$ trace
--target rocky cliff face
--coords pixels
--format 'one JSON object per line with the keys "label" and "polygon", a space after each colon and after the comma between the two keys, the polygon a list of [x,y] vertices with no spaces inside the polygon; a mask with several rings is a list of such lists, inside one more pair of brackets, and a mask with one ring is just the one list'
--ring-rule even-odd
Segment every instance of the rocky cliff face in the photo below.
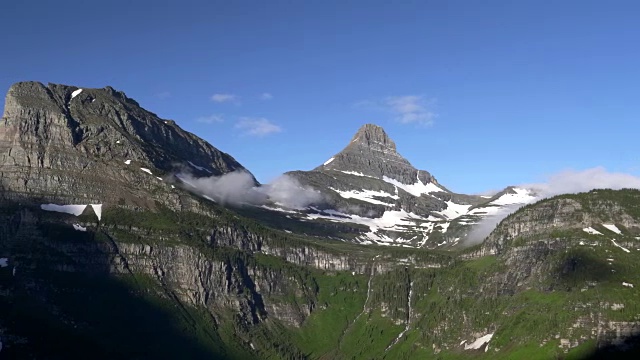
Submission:
{"label": "rocky cliff face", "polygon": [[[245,170],[236,160],[197,137],[181,129],[174,121],[164,120],[141,108],[137,102],[109,87],[102,89],[82,89],[71,86],[51,84],[45,86],[35,81],[14,84],[7,93],[4,113],[0,125],[0,183],[5,197],[21,194],[31,197],[40,197],[42,201],[69,203],[102,203],[113,204],[123,201],[140,206],[148,205],[148,200],[141,196],[150,186],[162,186],[156,177],[167,177],[179,167],[186,167],[191,171],[202,175],[221,174],[236,170]],[[169,195],[166,200],[160,195],[156,199],[167,204],[176,203],[177,197]],[[170,193],[169,189],[163,189],[165,193]]]}

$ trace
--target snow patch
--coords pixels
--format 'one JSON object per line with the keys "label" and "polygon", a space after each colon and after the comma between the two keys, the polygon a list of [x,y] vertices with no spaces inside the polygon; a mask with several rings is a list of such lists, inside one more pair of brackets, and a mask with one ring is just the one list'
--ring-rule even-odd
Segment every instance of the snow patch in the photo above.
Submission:
{"label": "snow patch", "polygon": [[77,216],[81,215],[85,209],[87,205],[65,205],[47,204],[43,204],[40,206],[42,210],[49,211],[65,213],[71,214]]}
{"label": "snow patch", "polygon": [[443,210],[435,213],[440,214],[451,220],[461,216],[467,214],[468,210],[472,205],[463,205],[455,203],[450,200],[446,202],[447,206],[448,207]]}
{"label": "snow patch", "polygon": [[429,194],[433,192],[444,192],[444,190],[436,185],[432,183],[423,184],[421,180],[417,179],[416,183],[408,185],[402,183],[397,180],[390,178],[386,176],[383,176],[383,181],[387,182],[400,188],[413,195],[418,197],[424,194]]}
{"label": "snow patch", "polygon": [[141,170],[151,175],[153,175],[152,173],[149,169],[145,168],[140,168]]}
{"label": "snow patch", "polygon": [[126,160],[124,163],[127,165],[129,165],[131,162],[131,160]]}
{"label": "snow patch", "polygon": [[588,228],[583,228],[583,232],[584,231],[589,234],[598,235],[603,235],[603,234],[596,230],[591,227],[586,227]]}
{"label": "snow patch", "polygon": [[628,253],[631,253],[629,252],[631,251],[626,248],[616,243],[615,239],[611,239],[611,240],[614,245],[615,246],[619,248]]}
{"label": "snow patch", "polygon": [[73,228],[78,231],[86,232],[87,230],[87,228],[85,227],[80,226],[82,225],[77,224],[73,224]]}
{"label": "snow patch", "polygon": [[611,224],[602,224],[602,226],[603,226],[609,230],[617,234],[622,234],[622,232],[615,226],[617,225]]}
{"label": "snow patch", "polygon": [[78,95],[84,90],[82,89],[78,89],[74,91],[73,91],[71,95],[71,99],[72,99]]}
{"label": "snow patch", "polygon": [[322,164],[325,166],[331,163],[334,159],[334,157],[333,157],[329,159]]}
{"label": "snow patch", "polygon": [[[370,218],[347,214],[336,211],[331,211],[327,210],[322,214],[308,214],[306,219],[317,219],[319,218],[339,222],[346,222],[360,224],[368,226],[371,231],[365,234],[369,240],[375,241],[384,244],[393,242],[395,240],[383,234],[378,232],[379,230],[394,231],[404,231],[408,227],[415,227],[417,221],[425,221],[426,219],[412,213],[409,213],[403,210],[398,211],[394,210],[385,211],[381,217],[377,218]],[[434,223],[429,223],[432,227]],[[424,222],[421,226],[425,226]]]}
{"label": "snow patch", "polygon": [[101,220],[102,208],[102,204],[90,204],[92,207],[99,221]]}
{"label": "snow patch", "polygon": [[531,195],[531,191],[523,188],[512,188],[517,194],[505,194],[501,196],[497,199],[489,203],[491,204],[498,205],[509,205],[518,204],[529,203],[535,200],[536,198],[535,196]]}
{"label": "snow patch", "polygon": [[634,285],[630,283],[624,282],[622,282],[622,285],[626,287],[634,288]]}
{"label": "snow patch", "polygon": [[492,338],[494,334],[492,333],[483,336],[475,340],[473,343],[469,344],[465,344],[465,350],[476,349],[477,349],[481,348],[484,344],[488,344],[489,342]]}
{"label": "snow patch", "polygon": [[164,180],[160,177],[155,177],[159,180],[161,181]]}
{"label": "snow patch", "polygon": [[382,191],[364,190],[360,191],[356,190],[346,191],[341,191],[337,189],[331,188],[330,189],[338,193],[341,197],[346,198],[353,198],[367,202],[375,204],[385,205],[388,206],[393,205],[392,203],[384,202],[374,198],[375,197],[388,197],[392,199],[397,199],[400,197]]}
{"label": "snow patch", "polygon": [[212,174],[213,172],[207,168],[196,165],[190,161],[187,162],[193,167],[199,170],[208,172]]}

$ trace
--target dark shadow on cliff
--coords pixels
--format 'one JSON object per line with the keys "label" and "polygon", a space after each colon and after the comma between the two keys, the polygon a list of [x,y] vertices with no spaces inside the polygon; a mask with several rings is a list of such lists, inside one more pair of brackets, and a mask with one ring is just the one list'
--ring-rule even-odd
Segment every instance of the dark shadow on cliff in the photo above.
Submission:
{"label": "dark shadow on cliff", "polygon": [[610,359],[635,360],[640,359],[640,334],[636,334],[625,339],[623,343],[616,345],[607,345],[596,350],[592,353],[582,358],[581,360],[606,360]]}
{"label": "dark shadow on cliff", "polygon": [[[0,202],[0,257],[8,257],[8,266],[0,268],[0,321],[3,358],[68,359],[218,359],[243,358],[244,353],[241,349],[230,350],[219,337],[214,320],[204,311],[185,306],[175,299],[170,291],[165,289],[152,278],[127,272],[126,260],[114,255],[114,244],[98,229],[91,228],[85,232],[74,230],[69,221],[76,218],[71,215],[43,212],[30,204],[13,200]],[[125,270],[123,275],[109,274],[109,267],[118,262]]]}

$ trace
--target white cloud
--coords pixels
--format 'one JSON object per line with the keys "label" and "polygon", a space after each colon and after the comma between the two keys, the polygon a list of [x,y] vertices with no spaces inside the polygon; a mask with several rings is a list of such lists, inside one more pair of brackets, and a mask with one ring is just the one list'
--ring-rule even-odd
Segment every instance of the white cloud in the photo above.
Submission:
{"label": "white cloud", "polygon": [[407,96],[395,96],[386,98],[384,103],[388,108],[390,112],[394,114],[397,121],[403,124],[407,124],[414,123],[428,126],[433,124],[437,115],[428,108],[433,107],[434,99],[427,99],[426,97],[417,95],[409,95]]}
{"label": "white cloud", "polygon": [[395,120],[403,124],[416,124],[426,126],[433,125],[437,116],[431,109],[433,108],[436,100],[432,98],[428,98],[421,95],[408,95],[404,96],[392,96],[379,100],[365,100],[357,102],[353,105],[356,108],[379,112],[385,112],[391,114]]}
{"label": "white cloud", "polygon": [[238,97],[233,94],[217,93],[211,96],[211,100],[218,103],[232,102],[236,102],[238,101]]}
{"label": "white cloud", "polygon": [[200,117],[196,119],[197,122],[210,124],[223,122],[224,120],[222,116],[217,114],[212,114],[212,115]]}
{"label": "white cloud", "polygon": [[529,184],[521,185],[527,187],[537,190],[541,197],[549,197],[566,193],[575,193],[588,191],[601,188],[607,188],[616,190],[624,188],[640,188],[640,178],[629,174],[621,173],[609,172],[603,167],[597,167],[581,171],[568,170],[549,176],[547,181],[543,183]]}
{"label": "white cloud", "polygon": [[[545,182],[519,185],[517,187],[527,188],[536,192],[536,201],[562,194],[572,193],[587,192],[596,189],[610,189],[617,190],[625,188],[633,188],[640,189],[640,178],[629,174],[621,173],[609,172],[603,167],[596,167],[580,171],[572,170],[566,170],[549,176]],[[467,244],[472,244],[480,242],[506,217],[517,210],[524,205],[513,205],[505,208],[495,215],[486,218],[474,226],[468,237]]]}
{"label": "white cloud", "polygon": [[265,92],[260,95],[260,99],[265,100],[269,100],[273,99],[273,95],[271,93]]}
{"label": "white cloud", "polygon": [[277,133],[282,131],[281,127],[271,122],[265,118],[255,118],[243,117],[236,123],[235,128],[242,130],[243,134],[254,136],[262,137],[270,134]]}
{"label": "white cloud", "polygon": [[254,178],[249,172],[240,170],[217,176],[197,178],[188,173],[180,173],[175,177],[190,185],[184,188],[207,196],[222,204],[247,204],[260,205],[273,203],[291,208],[303,208],[310,204],[322,201],[323,197],[321,193],[309,187],[301,185],[296,179],[283,174],[270,183],[260,186],[256,184]]}

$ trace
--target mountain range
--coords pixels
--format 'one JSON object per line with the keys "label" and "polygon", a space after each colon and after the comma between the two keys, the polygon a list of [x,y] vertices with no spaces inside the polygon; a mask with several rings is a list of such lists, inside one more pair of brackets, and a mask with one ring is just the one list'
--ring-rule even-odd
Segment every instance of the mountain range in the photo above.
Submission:
{"label": "mountain range", "polygon": [[[602,190],[544,198],[532,189],[511,186],[491,196],[457,194],[447,189],[429,171],[415,169],[381,127],[369,123],[361,127],[344,149],[310,171],[291,171],[272,184],[262,184],[232,157],[169,120],[162,119],[114,88],[92,89],[24,81],[9,88],[0,128],[0,356],[19,359],[129,358],[308,359],[507,359],[606,358],[638,355],[640,327],[640,190]],[[502,219],[493,230],[476,240],[479,223]]]}

